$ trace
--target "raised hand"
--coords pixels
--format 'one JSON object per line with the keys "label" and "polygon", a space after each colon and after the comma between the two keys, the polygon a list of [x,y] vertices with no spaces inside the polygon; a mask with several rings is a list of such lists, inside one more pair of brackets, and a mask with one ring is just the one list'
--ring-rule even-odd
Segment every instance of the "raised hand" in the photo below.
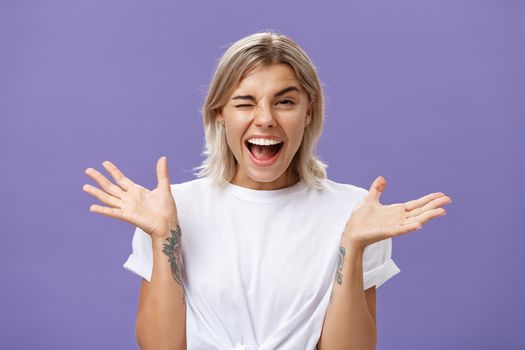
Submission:
{"label": "raised hand", "polygon": [[125,176],[115,165],[108,161],[101,163],[117,183],[113,183],[95,169],[91,168],[86,169],[85,173],[92,178],[101,186],[102,190],[86,183],[82,189],[107,205],[107,207],[95,204],[90,206],[90,211],[98,213],[125,221],[140,228],[154,238],[162,239],[169,236],[169,228],[174,228],[178,224],[176,205],[171,190],[168,173],[166,157],[160,157],[157,162],[156,169],[158,184],[156,188],[151,191],[135,183]]}
{"label": "raised hand", "polygon": [[423,224],[434,218],[445,215],[446,211],[441,207],[452,202],[451,198],[440,192],[428,194],[420,198],[402,203],[388,205],[384,205],[379,202],[380,197],[386,186],[386,181],[382,176],[378,176],[373,182],[366,197],[355,207],[346,225],[345,231],[343,235],[343,239],[358,247],[363,248],[368,245],[385,239],[401,235],[422,228]]}

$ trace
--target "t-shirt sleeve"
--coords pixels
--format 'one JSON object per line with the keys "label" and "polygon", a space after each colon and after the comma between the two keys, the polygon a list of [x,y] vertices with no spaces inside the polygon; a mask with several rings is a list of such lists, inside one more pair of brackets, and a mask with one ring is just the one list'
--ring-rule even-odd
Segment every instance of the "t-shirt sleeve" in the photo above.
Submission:
{"label": "t-shirt sleeve", "polygon": [[363,261],[363,281],[365,290],[375,285],[376,289],[393,276],[401,271],[391,258],[392,248],[392,238],[389,238],[366,246],[364,250]]}
{"label": "t-shirt sleeve", "polygon": [[132,252],[123,266],[126,269],[145,279],[149,282],[151,282],[151,277],[153,265],[152,250],[152,243],[150,235],[149,235],[140,228],[136,227],[132,240]]}

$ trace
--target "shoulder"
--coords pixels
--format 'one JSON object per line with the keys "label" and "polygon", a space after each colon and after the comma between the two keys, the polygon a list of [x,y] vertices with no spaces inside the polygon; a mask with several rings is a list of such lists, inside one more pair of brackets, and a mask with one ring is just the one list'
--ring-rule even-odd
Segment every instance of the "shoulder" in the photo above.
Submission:
{"label": "shoulder", "polygon": [[205,202],[209,202],[216,198],[216,191],[212,191],[214,187],[211,180],[205,177],[201,178],[197,178],[186,181],[185,182],[170,184],[172,195],[177,203],[185,206],[196,205],[201,205]]}
{"label": "shoulder", "polygon": [[170,184],[171,189],[173,194],[180,194],[182,195],[186,193],[191,193],[195,194],[195,192],[201,192],[208,188],[209,184],[209,180],[206,178],[197,178],[185,182],[179,183]]}
{"label": "shoulder", "polygon": [[[327,208],[337,208],[344,212],[349,212],[368,194],[367,190],[351,183],[340,183],[327,178],[323,182],[322,189],[317,191],[308,191],[311,193],[315,193],[312,198],[317,204]],[[336,210],[337,213],[340,210]]]}
{"label": "shoulder", "polygon": [[368,190],[353,184],[347,183],[339,183],[334,181],[327,178],[324,183],[324,188],[326,192],[337,196],[350,197],[348,196],[354,197],[358,199],[362,199],[368,194]]}

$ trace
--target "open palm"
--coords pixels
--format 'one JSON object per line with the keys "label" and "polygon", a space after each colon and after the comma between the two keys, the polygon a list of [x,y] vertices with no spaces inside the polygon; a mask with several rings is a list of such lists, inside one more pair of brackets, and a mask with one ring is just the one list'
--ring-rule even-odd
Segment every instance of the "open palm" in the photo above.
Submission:
{"label": "open palm", "polygon": [[168,173],[166,157],[161,157],[157,162],[157,169],[158,187],[151,191],[135,183],[128,178],[114,165],[108,161],[103,162],[103,165],[117,183],[115,185],[95,169],[89,168],[84,171],[101,186],[103,190],[88,184],[84,185],[82,189],[109,206],[106,207],[96,204],[90,205],[90,211],[98,213],[128,222],[140,228],[154,238],[162,238],[168,234],[170,228],[175,226],[177,222],[177,213],[175,201],[172,195]]}
{"label": "open palm", "polygon": [[380,176],[374,180],[366,197],[354,208],[345,228],[345,238],[358,246],[362,247],[392,237],[400,235],[422,228],[422,225],[430,220],[440,216],[445,215],[446,211],[442,206],[451,203],[451,198],[440,192],[428,194],[420,198],[402,203],[398,203],[389,205],[384,205],[379,202],[380,197],[386,186],[386,182],[384,178]]}

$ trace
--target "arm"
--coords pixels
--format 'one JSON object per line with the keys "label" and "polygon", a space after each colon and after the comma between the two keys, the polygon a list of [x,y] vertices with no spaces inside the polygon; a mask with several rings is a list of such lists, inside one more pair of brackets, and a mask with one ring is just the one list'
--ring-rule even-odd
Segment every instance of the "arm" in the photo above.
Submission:
{"label": "arm", "polygon": [[375,320],[375,287],[363,291],[363,274],[362,259],[364,249],[345,242],[343,238],[339,253],[339,261],[333,286],[331,298],[326,314],[322,331],[317,350],[348,349],[376,349],[377,336]]}
{"label": "arm", "polygon": [[170,229],[170,234],[163,238],[152,238],[153,252],[153,268],[151,282],[144,280],[142,282],[136,328],[137,341],[141,349],[176,350],[186,349],[186,309],[182,279],[182,273],[183,269],[180,248],[181,231],[177,223],[174,229]]}
{"label": "arm", "polygon": [[158,183],[157,187],[151,191],[135,183],[124,175],[114,164],[108,161],[102,163],[117,183],[115,185],[95,169],[89,168],[84,171],[99,184],[103,190],[87,184],[83,186],[83,190],[94,196],[108,206],[94,204],[90,206],[90,211],[128,222],[140,228],[151,237],[153,257],[153,269],[150,283],[146,281],[142,281],[136,326],[136,337],[141,349],[178,350],[186,348],[186,341],[185,318],[186,313],[182,275],[181,236],[176,207],[170,184],[166,157],[162,157],[157,160],[156,168]]}
{"label": "arm", "polygon": [[373,182],[368,193],[354,209],[344,230],[339,253],[339,262],[333,287],[332,301],[329,305],[319,343],[319,349],[375,349],[377,338],[377,331],[375,323],[375,290],[363,292],[363,268],[362,261],[365,247],[376,242],[411,232],[422,228],[423,224],[434,218],[444,215],[446,211],[441,206],[451,203],[451,198],[440,192],[429,194],[418,199],[402,203],[387,205],[382,205],[379,201],[380,197],[386,186],[386,182],[383,177],[379,176]]}

